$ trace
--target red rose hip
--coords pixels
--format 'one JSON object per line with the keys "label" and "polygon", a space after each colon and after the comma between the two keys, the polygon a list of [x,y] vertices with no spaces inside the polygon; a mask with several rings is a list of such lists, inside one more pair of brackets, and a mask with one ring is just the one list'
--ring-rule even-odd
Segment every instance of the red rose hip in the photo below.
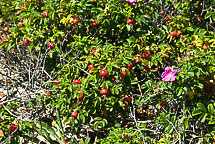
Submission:
{"label": "red rose hip", "polygon": [[123,101],[127,101],[127,97],[122,97]]}
{"label": "red rose hip", "polygon": [[59,84],[60,83],[57,78],[56,80],[55,78],[54,83],[55,84]]}
{"label": "red rose hip", "polygon": [[210,48],[206,45],[205,45],[201,48],[205,49],[209,49]]}
{"label": "red rose hip", "polygon": [[160,11],[160,14],[163,15],[165,14],[165,11],[161,10],[163,11]]}
{"label": "red rose hip", "polygon": [[54,43],[53,42],[49,42],[48,45],[48,47],[52,49],[53,47],[54,49]]}
{"label": "red rose hip", "polygon": [[115,79],[113,78],[111,80],[113,84],[115,81]]}
{"label": "red rose hip", "polygon": [[108,94],[108,90],[106,89],[102,89],[100,93],[103,95],[107,95]]}
{"label": "red rose hip", "polygon": [[123,70],[120,74],[120,77],[125,78],[127,75],[128,74],[124,71]]}
{"label": "red rose hip", "polygon": [[16,125],[11,125],[9,128],[10,133],[13,133],[13,131],[15,135],[18,131],[18,126]]}
{"label": "red rose hip", "polygon": [[179,37],[182,33],[183,32],[179,30],[177,33],[177,34]]}
{"label": "red rose hip", "polygon": [[129,64],[125,67],[129,70],[131,70],[133,66],[133,64],[131,63]]}
{"label": "red rose hip", "polygon": [[6,36],[2,37],[2,41],[9,39],[7,38],[9,37]]}
{"label": "red rose hip", "polygon": [[45,11],[47,10],[43,11],[43,16],[46,17],[47,15],[47,11]]}
{"label": "red rose hip", "polygon": [[140,59],[136,59],[136,63],[141,64],[142,62],[142,60]]}
{"label": "red rose hip", "polygon": [[102,78],[106,78],[104,77],[108,76],[109,72],[108,74],[108,71],[104,70],[102,70],[101,69],[100,74],[102,77]]}
{"label": "red rose hip", "polygon": [[149,66],[148,65],[144,65],[144,69],[147,71],[149,71]]}
{"label": "red rose hip", "polygon": [[92,64],[88,66],[88,70],[90,70],[94,69],[94,65]]}
{"label": "red rose hip", "polygon": [[23,27],[23,23],[21,22],[18,23],[18,24],[20,27],[21,29]]}
{"label": "red rose hip", "polygon": [[165,102],[162,102],[160,105],[160,107],[165,108],[169,107],[167,106],[169,105]]}
{"label": "red rose hip", "polygon": [[132,19],[128,19],[127,22],[127,24],[132,25],[134,22],[134,20]]}
{"label": "red rose hip", "polygon": [[128,67],[132,68],[133,64],[131,63],[127,65],[129,66]]}
{"label": "red rose hip", "polygon": [[131,103],[132,101],[132,97],[128,97],[126,101]]}
{"label": "red rose hip", "polygon": [[170,32],[169,36],[170,35],[172,37],[176,36],[175,35],[175,32]]}
{"label": "red rose hip", "polygon": [[78,112],[73,112],[72,115],[73,118],[76,118],[78,116]]}
{"label": "red rose hip", "polygon": [[74,24],[78,24],[79,23],[79,19],[75,18],[73,21]]}
{"label": "red rose hip", "polygon": [[27,46],[28,45],[30,41],[29,40],[27,37],[25,40],[24,38],[24,42]]}
{"label": "red rose hip", "polygon": [[21,12],[25,11],[22,9],[27,6],[23,5],[21,7]]}
{"label": "red rose hip", "polygon": [[81,81],[80,80],[76,80],[72,83],[75,85],[81,84]]}
{"label": "red rose hip", "polygon": [[79,100],[83,99],[84,95],[85,94],[81,94],[80,93]]}
{"label": "red rose hip", "polygon": [[122,106],[124,109],[126,106],[126,104],[123,103]]}
{"label": "red rose hip", "polygon": [[143,58],[144,58],[148,59],[150,56],[150,52],[145,52],[147,53],[143,53]]}
{"label": "red rose hip", "polygon": [[98,25],[98,21],[96,20],[94,20],[92,24],[93,26],[97,26]]}
{"label": "red rose hip", "polygon": [[46,91],[45,93],[46,95],[50,95],[51,94],[50,91]]}

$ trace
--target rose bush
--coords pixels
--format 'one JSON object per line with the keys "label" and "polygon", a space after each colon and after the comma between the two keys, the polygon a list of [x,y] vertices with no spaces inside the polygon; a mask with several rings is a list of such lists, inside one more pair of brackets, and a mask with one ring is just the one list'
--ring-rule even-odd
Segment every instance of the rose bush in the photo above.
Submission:
{"label": "rose bush", "polygon": [[[32,103],[31,107],[36,111],[40,105],[44,111],[50,108],[53,113],[47,114],[53,117],[47,121],[48,116],[35,123],[31,121],[24,122],[11,115],[8,110],[18,109],[22,104],[10,100],[14,97],[7,97],[1,104],[0,114],[2,115],[0,129],[4,131],[5,136],[0,138],[2,141],[7,139],[8,128],[12,125],[19,124],[17,132],[12,139],[18,142],[22,136],[27,140],[32,138],[36,142],[40,141],[33,134],[42,135],[49,142],[68,143],[92,143],[96,142],[105,143],[170,143],[174,142],[183,143],[191,142],[195,143],[202,142],[213,143],[214,127],[215,122],[214,109],[215,104],[214,97],[215,65],[214,44],[215,44],[214,29],[215,14],[213,9],[215,5],[214,1],[197,1],[189,0],[184,2],[169,0],[159,1],[113,0],[109,1],[95,0],[88,1],[50,0],[31,0],[13,2],[1,2],[1,9],[2,17],[0,21],[5,27],[10,21],[9,30],[1,33],[2,37],[0,47],[9,51],[19,53],[20,49],[26,50],[32,55],[45,56],[45,69],[50,76],[42,87],[51,91],[47,95],[37,94],[36,98],[28,99]],[[54,138],[47,135],[51,134]]]}

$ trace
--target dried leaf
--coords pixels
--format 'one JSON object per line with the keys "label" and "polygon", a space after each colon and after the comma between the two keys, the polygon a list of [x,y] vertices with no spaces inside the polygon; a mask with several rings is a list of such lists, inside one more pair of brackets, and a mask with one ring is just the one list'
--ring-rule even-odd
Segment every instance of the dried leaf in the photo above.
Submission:
{"label": "dried leaf", "polygon": [[0,128],[0,137],[4,137],[4,133]]}

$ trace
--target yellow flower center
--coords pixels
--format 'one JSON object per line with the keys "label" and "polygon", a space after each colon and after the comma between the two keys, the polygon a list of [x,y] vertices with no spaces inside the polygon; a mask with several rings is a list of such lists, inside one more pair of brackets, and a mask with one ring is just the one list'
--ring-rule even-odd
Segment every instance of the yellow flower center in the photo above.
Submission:
{"label": "yellow flower center", "polygon": [[169,77],[169,78],[173,76],[173,74],[171,73],[166,76]]}

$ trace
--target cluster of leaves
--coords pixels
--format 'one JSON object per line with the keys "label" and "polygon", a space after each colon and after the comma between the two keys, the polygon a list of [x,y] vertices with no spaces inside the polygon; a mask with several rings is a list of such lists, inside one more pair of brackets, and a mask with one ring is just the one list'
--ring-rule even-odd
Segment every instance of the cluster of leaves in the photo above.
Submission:
{"label": "cluster of leaves", "polygon": [[[0,20],[2,22],[12,22],[9,31],[3,33],[8,39],[2,40],[0,47],[9,50],[17,50],[23,46],[33,54],[39,51],[47,57],[46,69],[53,76],[52,80],[57,79],[59,83],[48,82],[44,87],[52,91],[50,95],[40,95],[33,101],[39,105],[49,106],[58,113],[58,122],[61,128],[60,117],[67,117],[73,134],[79,134],[84,124],[91,128],[95,133],[99,133],[97,142],[106,143],[110,142],[115,143],[139,143],[143,142],[166,143],[176,141],[205,141],[209,142],[213,141],[215,119],[214,114],[214,106],[215,56],[213,27],[215,16],[213,9],[215,2],[210,0],[204,1],[198,1],[188,0],[183,2],[170,0],[137,1],[135,5],[123,0],[98,1],[94,0],[90,1],[81,0],[76,1],[62,0],[28,0],[24,2],[20,0],[15,2],[1,2],[1,12],[3,16]],[[31,123],[31,128],[35,128],[40,135],[46,137],[38,128],[49,132],[60,142],[65,141],[66,134],[60,133],[60,138],[48,124],[39,122],[36,126]],[[183,72],[177,74],[175,82],[163,82],[161,75],[168,66]],[[141,122],[149,119],[153,119],[151,128]],[[100,75],[100,70],[107,70],[109,74],[105,78]],[[108,89],[108,94],[104,96],[100,93],[102,89]],[[31,133],[28,128],[23,128],[22,133]],[[79,112],[77,117],[72,116],[72,112]],[[80,80],[81,84],[74,84],[74,80]],[[121,76],[122,71],[126,71],[126,77]],[[3,116],[7,115],[3,109],[0,111]],[[47,44],[51,42],[55,44],[52,48]],[[47,135],[47,141],[52,142],[51,138]],[[174,32],[178,34],[174,36],[169,33]],[[89,69],[88,65],[93,65],[93,69]],[[22,42],[29,38],[29,43]],[[161,134],[156,134],[157,128]],[[128,19],[134,20],[129,24]],[[88,139],[81,142],[88,143]],[[48,15],[43,15],[45,10]],[[128,124],[131,119],[133,124]],[[7,129],[2,124],[2,129]],[[83,94],[82,98],[78,97]]]}

